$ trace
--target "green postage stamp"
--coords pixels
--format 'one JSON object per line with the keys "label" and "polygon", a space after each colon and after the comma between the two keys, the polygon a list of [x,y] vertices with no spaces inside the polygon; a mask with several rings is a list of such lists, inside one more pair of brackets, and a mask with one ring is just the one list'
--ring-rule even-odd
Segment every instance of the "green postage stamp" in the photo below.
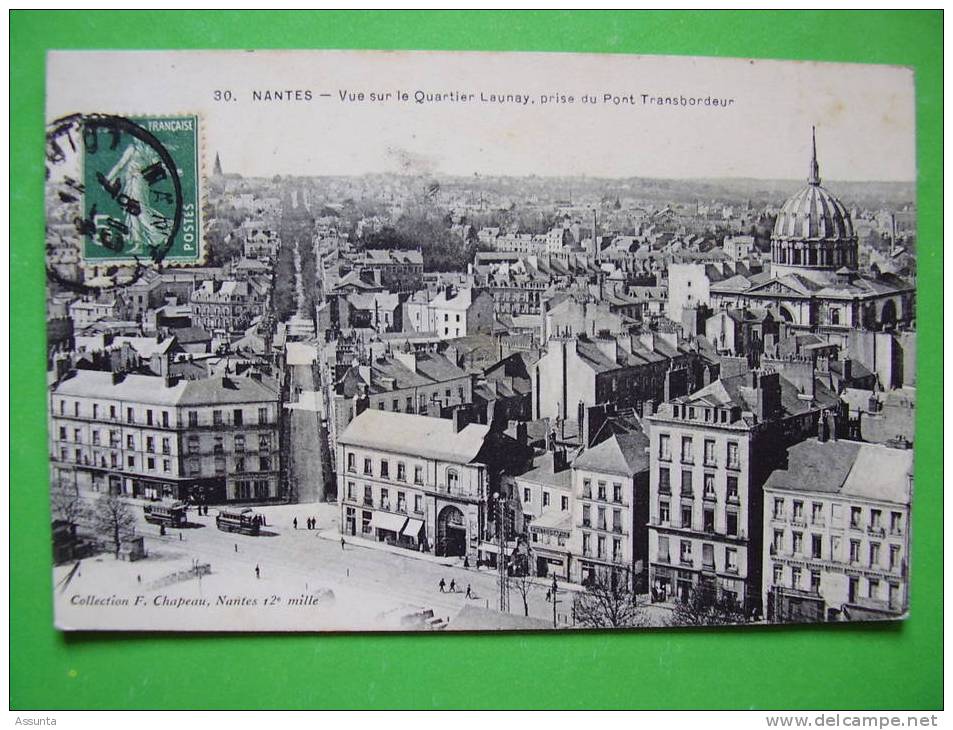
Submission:
{"label": "green postage stamp", "polygon": [[[79,238],[82,264],[95,267],[199,263],[201,259],[199,120],[195,115],[126,117],[94,114],[90,115],[73,115],[56,120],[48,131],[48,174],[62,172],[54,182],[58,194],[55,202],[72,204],[71,239]],[[75,176],[55,167],[79,167]],[[78,158],[70,165],[70,157]]]}

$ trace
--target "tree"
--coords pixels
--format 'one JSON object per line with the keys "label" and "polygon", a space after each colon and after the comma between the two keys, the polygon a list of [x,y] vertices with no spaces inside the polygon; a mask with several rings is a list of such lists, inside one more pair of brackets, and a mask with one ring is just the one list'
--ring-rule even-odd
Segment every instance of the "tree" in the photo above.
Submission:
{"label": "tree", "polygon": [[627,628],[647,625],[647,620],[643,607],[624,576],[620,575],[614,578],[608,573],[597,572],[586,586],[584,591],[576,596],[574,603],[575,621],[586,628]]}
{"label": "tree", "polygon": [[54,487],[51,493],[51,509],[53,517],[65,522],[74,528],[81,522],[85,521],[88,516],[88,508],[85,502],[74,488],[65,486]]}
{"label": "tree", "polygon": [[680,600],[676,601],[671,617],[668,622],[670,626],[712,626],[743,623],[747,622],[747,617],[743,608],[735,599],[724,594],[720,597],[716,594],[715,588],[709,585],[699,584],[690,594],[687,600]]}
{"label": "tree", "polygon": [[122,542],[134,536],[136,521],[130,506],[117,495],[104,495],[97,500],[95,508],[95,526],[99,534],[108,536],[114,546],[114,555],[118,559]]}
{"label": "tree", "polygon": [[526,570],[520,570],[518,575],[508,577],[509,584],[514,589],[521,600],[524,608],[524,616],[529,616],[529,609],[528,605],[529,597],[537,587]]}

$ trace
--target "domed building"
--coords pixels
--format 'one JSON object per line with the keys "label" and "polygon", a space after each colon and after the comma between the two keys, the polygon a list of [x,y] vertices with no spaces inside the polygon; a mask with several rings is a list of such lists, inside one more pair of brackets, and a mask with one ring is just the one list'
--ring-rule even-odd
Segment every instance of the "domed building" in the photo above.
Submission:
{"label": "domed building", "polygon": [[735,275],[710,284],[710,298],[713,309],[756,308],[770,310],[781,320],[797,328],[834,334],[849,329],[879,330],[899,328],[913,323],[915,286],[895,275],[858,271],[858,240],[849,211],[839,199],[822,186],[814,136],[812,131],[812,154],[807,185],[788,199],[779,211],[771,239],[771,262],[764,272],[751,276]]}

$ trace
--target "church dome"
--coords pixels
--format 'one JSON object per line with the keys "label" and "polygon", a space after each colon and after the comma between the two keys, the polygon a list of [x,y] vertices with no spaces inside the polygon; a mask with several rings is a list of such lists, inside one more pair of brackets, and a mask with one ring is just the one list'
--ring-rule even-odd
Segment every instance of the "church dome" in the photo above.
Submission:
{"label": "church dome", "polygon": [[787,200],[778,213],[772,236],[772,268],[778,274],[812,271],[833,271],[843,266],[857,268],[857,240],[850,215],[846,207],[832,194],[821,185],[814,135],[812,129],[812,158],[807,185]]}
{"label": "church dome", "polygon": [[851,239],[855,236],[850,214],[841,202],[819,183],[809,184],[786,201],[778,215],[772,237],[783,240],[838,240]]}

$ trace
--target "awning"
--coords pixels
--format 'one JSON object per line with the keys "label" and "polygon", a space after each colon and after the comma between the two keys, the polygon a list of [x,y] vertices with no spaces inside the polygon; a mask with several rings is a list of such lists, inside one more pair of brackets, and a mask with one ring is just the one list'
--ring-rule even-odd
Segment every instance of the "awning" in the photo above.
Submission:
{"label": "awning", "polygon": [[407,519],[405,516],[383,512],[374,512],[370,525],[373,528],[391,531],[400,533]]}
{"label": "awning", "polygon": [[401,531],[401,534],[415,539],[419,539],[420,534],[423,530],[424,526],[424,522],[422,520],[412,519],[408,519],[406,524]]}

